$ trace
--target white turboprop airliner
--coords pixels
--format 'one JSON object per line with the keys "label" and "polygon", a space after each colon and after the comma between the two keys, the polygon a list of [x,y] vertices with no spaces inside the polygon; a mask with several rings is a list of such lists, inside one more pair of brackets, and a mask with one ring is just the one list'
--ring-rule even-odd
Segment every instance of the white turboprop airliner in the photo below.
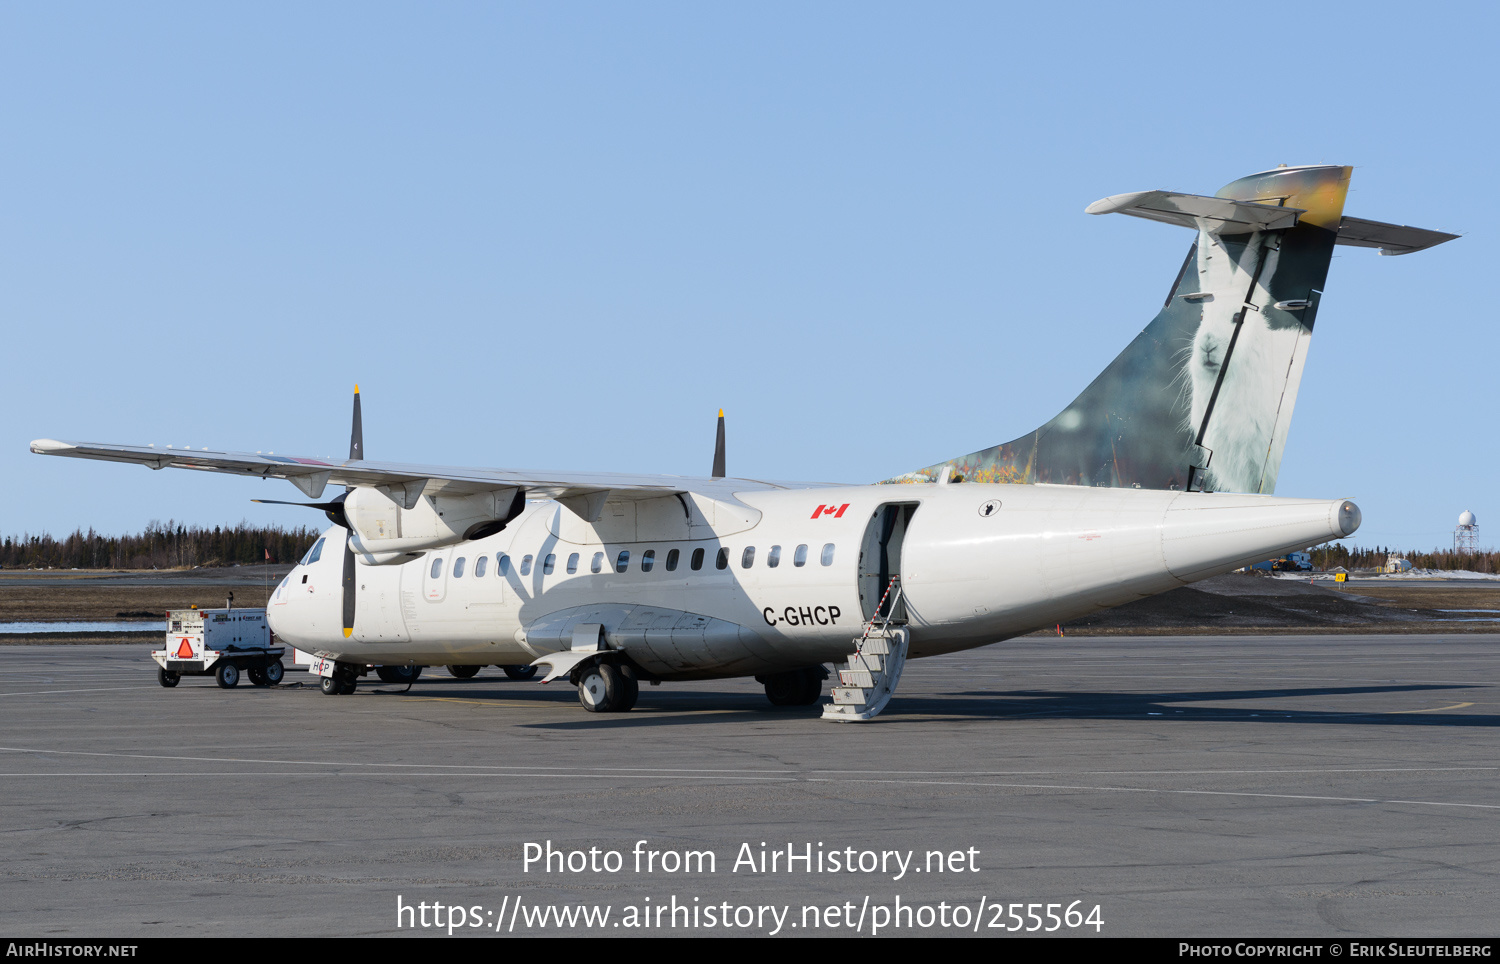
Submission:
{"label": "white turboprop airliner", "polygon": [[348,489],[321,507],[335,522],[274,592],[268,615],[277,637],[315,655],[324,693],[349,693],[371,665],[386,679],[413,678],[422,666],[446,665],[462,676],[494,664],[521,679],[547,666],[547,680],[567,676],[589,711],[629,710],[640,682],[755,676],[775,705],[818,702],[829,663],[841,664],[826,719],[869,720],[887,704],[906,660],[985,645],[1355,532],[1361,515],[1352,502],[1271,496],[1333,245],[1344,242],[1399,255],[1449,240],[1452,235],[1342,216],[1349,167],[1278,168],[1235,181],[1211,197],[1152,191],[1105,198],[1089,213],[1125,213],[1189,227],[1197,236],[1160,314],[1065,411],[1034,433],[874,485],[820,486],[723,477],[723,413],[713,475],[701,478],[453,468],[363,461],[358,390],[350,460],[338,461],[229,452],[37,440],[32,452],[287,479],[314,500],[331,484]]}

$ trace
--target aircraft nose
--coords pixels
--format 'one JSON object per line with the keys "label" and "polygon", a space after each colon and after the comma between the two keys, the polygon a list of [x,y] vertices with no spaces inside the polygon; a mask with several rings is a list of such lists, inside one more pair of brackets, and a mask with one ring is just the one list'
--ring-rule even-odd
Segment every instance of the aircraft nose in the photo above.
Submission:
{"label": "aircraft nose", "polygon": [[1351,501],[1345,500],[1338,506],[1334,520],[1334,527],[1339,533],[1339,538],[1346,537],[1354,533],[1360,526],[1362,519],[1362,515],[1358,506]]}

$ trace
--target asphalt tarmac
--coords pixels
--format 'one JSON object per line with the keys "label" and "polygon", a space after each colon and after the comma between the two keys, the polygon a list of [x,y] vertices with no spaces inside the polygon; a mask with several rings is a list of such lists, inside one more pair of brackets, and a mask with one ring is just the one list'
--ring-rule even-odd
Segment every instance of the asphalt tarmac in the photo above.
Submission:
{"label": "asphalt tarmac", "polygon": [[[356,695],[326,697],[294,670],[281,687],[220,690],[206,677],[163,690],[142,646],[10,646],[0,653],[0,933],[10,937],[413,935],[665,935],[915,936],[1053,931],[1053,936],[1494,936],[1500,933],[1500,717],[1493,697],[1500,671],[1498,636],[1280,636],[1026,639],[909,664],[891,709],[867,726],[821,722],[815,709],[773,709],[750,680],[645,687],[630,714],[588,715],[566,684],[512,683],[493,668],[466,682],[432,669],[410,689],[363,681]],[[565,853],[546,869],[546,844]]]}

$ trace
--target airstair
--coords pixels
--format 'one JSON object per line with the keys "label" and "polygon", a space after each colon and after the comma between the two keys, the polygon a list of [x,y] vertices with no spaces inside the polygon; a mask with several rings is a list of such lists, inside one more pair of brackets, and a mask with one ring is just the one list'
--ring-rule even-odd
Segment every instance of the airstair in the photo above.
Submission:
{"label": "airstair", "polygon": [[865,722],[874,718],[886,707],[894,693],[906,661],[910,630],[894,618],[902,593],[898,577],[892,577],[872,617],[865,625],[862,635],[855,640],[856,650],[838,670],[839,684],[831,690],[832,703],[824,706],[822,719],[845,722]]}

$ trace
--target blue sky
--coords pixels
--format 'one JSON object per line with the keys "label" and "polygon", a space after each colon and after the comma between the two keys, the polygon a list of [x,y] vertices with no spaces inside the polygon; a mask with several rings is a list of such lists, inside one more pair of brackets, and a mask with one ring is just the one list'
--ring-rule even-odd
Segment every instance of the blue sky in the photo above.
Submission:
{"label": "blue sky", "polygon": [[1494,422],[1496,82],[1489,64],[1497,17],[1488,5],[663,4],[42,4],[0,6],[0,323],[6,333],[0,459],[12,496],[0,503],[0,532],[136,531],[149,520],[314,522],[322,517],[247,500],[299,497],[290,485],[32,456],[27,441],[47,437],[338,455],[346,450],[350,390],[362,384],[368,457],[412,462],[703,474],[710,466],[716,409],[727,409],[731,475],[870,482],[1021,435],[1061,410],[1154,315],[1191,238],[1172,226],[1082,214],[1097,197],[1152,187],[1209,194],[1236,177],[1282,163],[1355,164],[1348,214],[1465,233],[1449,246],[1401,259],[1341,248],[1333,264],[1278,485],[1278,494],[1357,498],[1366,518],[1357,542],[1423,548],[1446,543],[1463,508],[1500,528]]}

